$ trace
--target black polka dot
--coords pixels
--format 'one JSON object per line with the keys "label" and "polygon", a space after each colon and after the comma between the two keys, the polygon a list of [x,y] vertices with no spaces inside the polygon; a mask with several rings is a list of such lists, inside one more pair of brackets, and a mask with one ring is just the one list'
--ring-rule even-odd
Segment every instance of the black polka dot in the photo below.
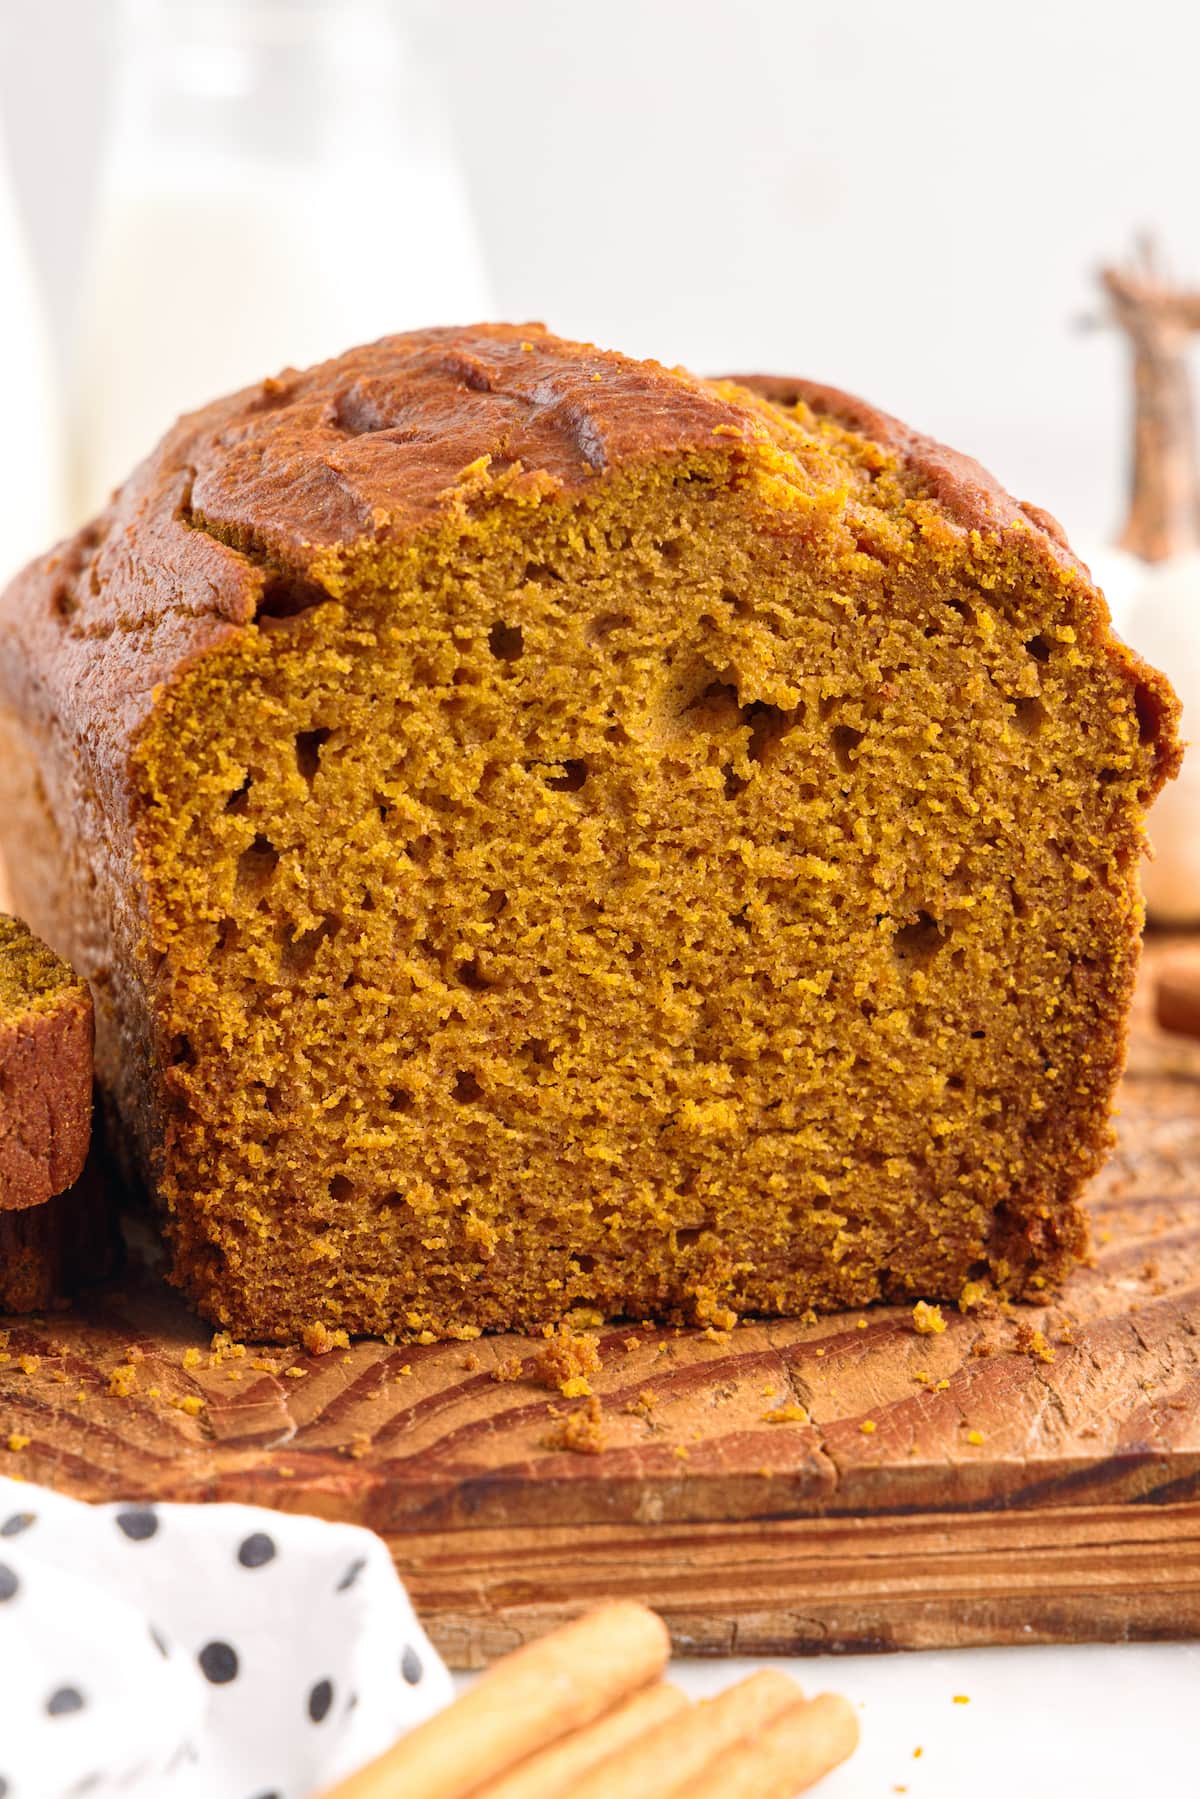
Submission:
{"label": "black polka dot", "polygon": [[333,1701],[334,1691],[332,1682],[324,1678],[313,1686],[309,1694],[307,1707],[309,1716],[314,1723],[321,1723],[329,1712]]}
{"label": "black polka dot", "polygon": [[[0,1537],[11,1538],[21,1534],[36,1522],[36,1514],[31,1512],[21,1512],[11,1515],[0,1527]],[[4,1796],[0,1791],[0,1799]]]}
{"label": "black polka dot", "polygon": [[139,1542],[149,1540],[155,1536],[159,1527],[159,1522],[155,1513],[147,1507],[127,1510],[117,1514],[116,1522],[123,1534],[132,1541]]}
{"label": "black polka dot", "polygon": [[401,1660],[401,1671],[404,1679],[409,1685],[416,1686],[420,1681],[424,1672],[422,1660],[415,1648],[410,1645],[405,1645]]}
{"label": "black polka dot", "polygon": [[84,1697],[78,1688],[71,1686],[64,1686],[54,1691],[47,1700],[45,1709],[49,1716],[54,1717],[69,1715],[83,1710],[85,1705]]}
{"label": "black polka dot", "polygon": [[169,1646],[166,1640],[154,1625],[150,1625],[148,1629],[150,1638],[160,1655],[165,1659],[169,1658],[170,1652]]}
{"label": "black polka dot", "polygon": [[358,1558],[350,1564],[337,1584],[336,1590],[340,1592],[347,1590],[355,1584],[366,1565],[366,1558]]}
{"label": "black polka dot", "polygon": [[235,1679],[239,1670],[238,1656],[232,1646],[225,1642],[217,1640],[207,1643],[199,1653],[198,1662],[205,1677],[213,1684],[227,1684]]}
{"label": "black polka dot", "polygon": [[0,1562],[0,1603],[12,1599],[17,1592],[20,1584],[17,1575],[9,1565]]}
{"label": "black polka dot", "polygon": [[277,1552],[275,1542],[267,1533],[257,1532],[245,1538],[238,1549],[238,1562],[247,1569],[255,1569],[265,1565],[275,1558]]}

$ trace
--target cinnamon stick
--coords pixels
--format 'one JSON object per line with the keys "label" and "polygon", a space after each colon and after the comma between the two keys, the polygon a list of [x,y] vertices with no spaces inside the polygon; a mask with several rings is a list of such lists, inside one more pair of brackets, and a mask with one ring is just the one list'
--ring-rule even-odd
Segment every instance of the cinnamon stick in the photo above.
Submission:
{"label": "cinnamon stick", "polygon": [[661,1674],[669,1654],[669,1636],[658,1615],[631,1601],[608,1603],[499,1661],[457,1702],[407,1735],[382,1756],[327,1793],[323,1799],[462,1799],[571,1732],[584,1728]]}
{"label": "cinnamon stick", "polygon": [[1165,1030],[1200,1038],[1200,963],[1177,961],[1165,966],[1159,975],[1155,991],[1155,1014],[1158,1025]]}
{"label": "cinnamon stick", "polygon": [[477,1799],[574,1799],[579,1781],[603,1761],[675,1715],[692,1711],[687,1698],[676,1688],[664,1683],[645,1689],[628,1699],[584,1729],[538,1753],[480,1791]]}
{"label": "cinnamon stick", "polygon": [[787,1675],[767,1668],[661,1724],[604,1761],[576,1783],[571,1799],[661,1799],[679,1783],[701,1772],[728,1747],[759,1731],[768,1720],[797,1704],[801,1690]]}
{"label": "cinnamon stick", "polygon": [[756,1735],[732,1745],[709,1762],[703,1772],[679,1784],[667,1786],[665,1799],[792,1799],[852,1755],[859,1738],[857,1718],[848,1701],[838,1695],[822,1694],[810,1701],[802,1701],[772,1718]]}

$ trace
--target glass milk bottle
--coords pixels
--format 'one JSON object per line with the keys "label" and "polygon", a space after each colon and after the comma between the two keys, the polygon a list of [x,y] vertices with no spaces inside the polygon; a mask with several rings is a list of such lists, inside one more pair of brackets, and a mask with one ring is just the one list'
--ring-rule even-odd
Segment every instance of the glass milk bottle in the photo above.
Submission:
{"label": "glass milk bottle", "polygon": [[90,268],[83,288],[77,359],[75,501],[80,517],[95,509],[179,413],[289,365],[303,366],[392,331],[487,317],[491,307],[464,189],[449,147],[430,72],[417,61],[388,0],[121,0],[114,132],[102,183]]}
{"label": "glass milk bottle", "polygon": [[6,427],[0,438],[0,589],[30,557],[48,549],[65,528],[65,513],[57,387],[54,378],[47,330],[0,138],[0,384],[3,390]]}

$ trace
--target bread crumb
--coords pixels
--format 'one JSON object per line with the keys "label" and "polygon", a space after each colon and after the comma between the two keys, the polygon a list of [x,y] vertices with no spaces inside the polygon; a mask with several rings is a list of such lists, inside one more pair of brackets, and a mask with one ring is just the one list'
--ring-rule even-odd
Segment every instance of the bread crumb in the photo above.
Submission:
{"label": "bread crumb", "polygon": [[543,1386],[560,1391],[564,1397],[582,1397],[592,1393],[588,1377],[599,1373],[602,1367],[598,1339],[589,1333],[577,1334],[561,1322],[557,1327],[545,1326],[543,1332],[545,1340],[533,1359],[532,1378]]}
{"label": "bread crumb", "polygon": [[562,1417],[544,1440],[545,1447],[579,1454],[599,1454],[605,1447],[601,1401],[593,1394],[584,1405]]}
{"label": "bread crumb", "polygon": [[690,1452],[685,1445],[677,1445],[672,1453],[679,1459],[685,1460],[690,1459]]}
{"label": "bread crumb", "polygon": [[650,1389],[644,1389],[639,1392],[636,1400],[628,1402],[622,1409],[626,1414],[638,1416],[647,1419],[658,1403],[657,1395]]}
{"label": "bread crumb", "polygon": [[161,1389],[155,1385],[148,1388],[148,1397],[154,1400],[161,1399]]}
{"label": "bread crumb", "polygon": [[21,1372],[28,1376],[35,1374],[39,1369],[41,1362],[40,1356],[32,1354],[22,1354],[17,1361]]}
{"label": "bread crumb", "polygon": [[969,1696],[960,1694],[955,1694],[952,1701],[954,1704],[965,1705],[970,1703]]}
{"label": "bread crumb", "polygon": [[763,1415],[763,1421],[771,1424],[790,1423],[809,1423],[809,1414],[805,1408],[797,1403],[791,1402],[774,1408]]}
{"label": "bread crumb", "polygon": [[692,1312],[697,1326],[714,1328],[723,1333],[732,1332],[738,1321],[738,1314],[720,1302],[713,1288],[702,1286],[696,1289],[691,1297]]}
{"label": "bread crumb", "polygon": [[190,1347],[185,1350],[181,1359],[182,1368],[189,1370],[200,1366],[202,1359],[200,1350],[195,1347]]}
{"label": "bread crumb", "polygon": [[130,1363],[123,1363],[113,1369],[109,1377],[108,1390],[111,1395],[122,1398],[128,1397],[136,1386],[137,1374],[136,1367]]}
{"label": "bread crumb", "polygon": [[348,1333],[343,1329],[331,1330],[320,1321],[308,1324],[302,1333],[301,1340],[305,1351],[313,1356],[322,1356],[338,1348],[346,1349],[350,1347]]}
{"label": "bread crumb", "polygon": [[984,1440],[983,1434],[977,1429],[972,1429],[967,1432],[967,1442],[972,1446],[979,1446],[983,1444]]}
{"label": "bread crumb", "polygon": [[305,1377],[308,1371],[301,1366],[293,1364],[287,1367],[284,1372],[287,1377],[294,1378],[301,1378]]}
{"label": "bread crumb", "polygon": [[1057,1352],[1048,1342],[1043,1332],[1027,1324],[1023,1323],[1018,1326],[1017,1339],[1017,1349],[1048,1364],[1055,1362]]}
{"label": "bread crumb", "polygon": [[19,1453],[23,1451],[29,1446],[31,1439],[28,1435],[14,1431],[7,1437],[7,1446],[10,1452]]}
{"label": "bread crumb", "polygon": [[913,1325],[917,1332],[922,1335],[939,1334],[947,1330],[947,1324],[940,1307],[921,1300],[914,1305],[912,1312]]}
{"label": "bread crumb", "polygon": [[203,1409],[204,1403],[203,1399],[197,1395],[189,1395],[181,1397],[174,1397],[170,1402],[173,1407],[192,1417],[198,1416]]}
{"label": "bread crumb", "polygon": [[476,1353],[472,1351],[465,1356],[460,1364],[463,1370],[470,1372],[477,1371],[482,1365],[479,1357]]}
{"label": "bread crumb", "polygon": [[631,1336],[624,1339],[623,1347],[628,1354],[634,1353],[640,1346],[640,1341],[636,1336]]}
{"label": "bread crumb", "polygon": [[867,1435],[874,1434],[877,1429],[877,1423],[872,1419],[864,1419],[859,1426],[861,1433]]}
{"label": "bread crumb", "polygon": [[493,1370],[491,1377],[494,1381],[502,1383],[515,1382],[522,1378],[524,1367],[522,1359],[515,1355],[504,1358]]}
{"label": "bread crumb", "polygon": [[367,1432],[356,1432],[351,1437],[346,1452],[351,1459],[362,1459],[369,1453],[371,1446],[371,1438]]}
{"label": "bread crumb", "polygon": [[933,1390],[937,1392],[947,1391],[950,1387],[950,1383],[949,1379],[940,1379],[934,1385]]}
{"label": "bread crumb", "polygon": [[823,1347],[817,1347],[814,1352],[817,1357],[824,1357],[826,1354],[826,1349]]}

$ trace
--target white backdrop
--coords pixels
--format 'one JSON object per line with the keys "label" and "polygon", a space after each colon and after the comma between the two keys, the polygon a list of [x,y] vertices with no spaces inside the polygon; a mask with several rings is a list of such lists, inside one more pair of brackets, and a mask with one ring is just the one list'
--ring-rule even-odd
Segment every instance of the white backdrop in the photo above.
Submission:
{"label": "white backdrop", "polygon": [[[758,366],[807,373],[851,387],[987,461],[1019,494],[1046,504],[1089,541],[1118,522],[1123,478],[1125,381],[1120,348],[1109,334],[1080,332],[1098,259],[1122,255],[1139,225],[1157,228],[1177,270],[1200,281],[1196,77],[1200,61],[1200,9],[1168,0],[1009,0],[1005,6],[948,0],[861,0],[834,7],[795,0],[397,0],[443,78],[500,312],[705,370]],[[0,98],[19,184],[60,332],[67,322],[106,92],[104,0],[0,0]]]}

